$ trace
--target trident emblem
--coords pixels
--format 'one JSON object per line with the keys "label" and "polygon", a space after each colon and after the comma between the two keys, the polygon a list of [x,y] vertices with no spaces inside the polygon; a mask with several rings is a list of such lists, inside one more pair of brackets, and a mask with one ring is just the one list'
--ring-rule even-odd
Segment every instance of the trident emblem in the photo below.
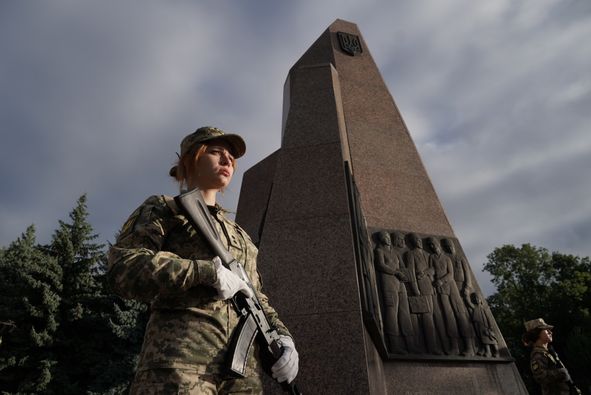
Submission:
{"label": "trident emblem", "polygon": [[337,32],[337,34],[341,48],[344,52],[352,56],[358,55],[362,53],[362,48],[360,40],[358,36],[352,34],[341,32]]}

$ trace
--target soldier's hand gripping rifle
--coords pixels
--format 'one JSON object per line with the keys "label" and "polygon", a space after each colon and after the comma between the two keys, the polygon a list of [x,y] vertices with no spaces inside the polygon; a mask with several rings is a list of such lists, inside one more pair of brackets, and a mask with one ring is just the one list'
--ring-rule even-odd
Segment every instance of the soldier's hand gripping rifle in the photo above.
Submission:
{"label": "soldier's hand gripping rifle", "polygon": [[[262,349],[267,351],[273,361],[277,361],[281,356],[283,352],[279,333],[270,324],[257,297],[253,286],[242,264],[235,259],[222,243],[207,206],[199,189],[194,189],[173,198],[177,205],[186,216],[190,223],[205,238],[213,253],[219,257],[223,265],[244,281],[252,290],[254,297],[247,297],[239,292],[232,299],[235,309],[241,317],[240,321],[233,335],[229,367],[232,372],[244,378],[249,352],[255,338],[259,340]],[[283,388],[291,394],[297,395],[301,394],[293,381],[289,383],[282,383]]]}
{"label": "soldier's hand gripping rifle", "polygon": [[[569,387],[569,394],[572,395],[581,395],[581,390],[576,386],[574,382],[570,376],[570,374],[568,374],[568,378],[567,383]],[[548,346],[548,351],[552,356],[555,360],[560,368],[565,370],[566,372],[567,370],[565,366],[552,346]]]}

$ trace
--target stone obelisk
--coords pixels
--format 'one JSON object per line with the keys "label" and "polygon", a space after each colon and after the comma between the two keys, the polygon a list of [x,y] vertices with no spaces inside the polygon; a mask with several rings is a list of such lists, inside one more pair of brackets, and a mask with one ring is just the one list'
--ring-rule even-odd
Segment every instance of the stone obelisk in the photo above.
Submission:
{"label": "stone obelisk", "polygon": [[[290,69],[284,88],[284,107],[281,148],[245,173],[236,218],[259,246],[259,267],[267,294],[294,336],[300,359],[299,387],[303,393],[363,394],[527,394],[525,388],[451,227],[404,122],[356,25],[337,19]],[[267,383],[267,393],[281,393],[277,384]]]}

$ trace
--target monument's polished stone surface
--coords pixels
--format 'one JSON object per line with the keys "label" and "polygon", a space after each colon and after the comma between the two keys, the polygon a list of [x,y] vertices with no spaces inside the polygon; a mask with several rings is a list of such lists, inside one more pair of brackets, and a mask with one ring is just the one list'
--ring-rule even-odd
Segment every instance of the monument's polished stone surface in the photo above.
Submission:
{"label": "monument's polished stone surface", "polygon": [[[356,25],[337,19],[292,67],[285,84],[282,147],[245,173],[236,219],[250,234],[259,247],[259,267],[267,294],[294,336],[300,359],[299,389],[304,393],[357,394],[523,394],[527,393],[457,240],[409,133]],[[279,387],[266,378],[266,393],[280,393]]]}

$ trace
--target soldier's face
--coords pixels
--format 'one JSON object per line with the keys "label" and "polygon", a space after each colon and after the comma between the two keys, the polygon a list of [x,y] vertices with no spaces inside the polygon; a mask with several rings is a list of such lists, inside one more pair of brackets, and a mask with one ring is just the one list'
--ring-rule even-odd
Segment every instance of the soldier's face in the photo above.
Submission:
{"label": "soldier's face", "polygon": [[545,344],[553,342],[552,341],[552,331],[549,329],[545,329],[540,332],[539,339],[541,342]]}
{"label": "soldier's face", "polygon": [[231,181],[234,171],[234,159],[230,152],[230,145],[223,141],[214,141],[208,145],[204,153],[199,158],[196,164],[196,169],[194,169],[193,186],[205,190],[219,190],[225,188]]}

